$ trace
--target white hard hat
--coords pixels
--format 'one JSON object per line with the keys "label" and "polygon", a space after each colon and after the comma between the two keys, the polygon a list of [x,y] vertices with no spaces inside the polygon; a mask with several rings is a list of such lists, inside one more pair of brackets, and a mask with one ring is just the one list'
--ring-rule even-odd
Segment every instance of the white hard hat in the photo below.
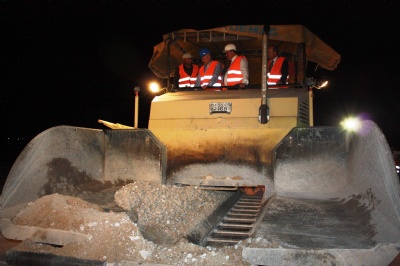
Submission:
{"label": "white hard hat", "polygon": [[189,53],[184,53],[186,54],[183,54],[182,58],[185,59],[193,58],[191,57],[193,56]]}
{"label": "white hard hat", "polygon": [[235,44],[227,44],[224,49],[224,52],[233,50],[236,51],[236,47]]}

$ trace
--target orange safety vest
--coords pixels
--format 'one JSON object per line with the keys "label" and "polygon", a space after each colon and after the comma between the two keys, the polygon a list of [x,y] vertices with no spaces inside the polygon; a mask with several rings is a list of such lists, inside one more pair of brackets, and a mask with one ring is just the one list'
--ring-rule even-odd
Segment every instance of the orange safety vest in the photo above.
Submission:
{"label": "orange safety vest", "polygon": [[[215,68],[219,62],[217,61],[212,61],[206,71],[204,73],[204,65],[200,68],[199,73],[201,79],[200,82],[200,86],[207,86],[213,76],[213,75]],[[214,86],[221,86],[222,84],[222,78],[221,74],[219,74],[218,79],[213,85]]]}
{"label": "orange safety vest", "polygon": [[227,75],[227,80],[226,78],[227,86],[234,86],[234,85],[242,83],[243,77],[243,75],[240,69],[240,63],[242,59],[246,60],[248,59],[244,56],[237,56],[237,57],[230,65],[226,75]]}
{"label": "orange safety vest", "polygon": [[198,66],[194,64],[191,66],[193,66],[193,70],[191,75],[189,75],[184,71],[184,67],[182,63],[180,66],[179,64],[179,73],[180,79],[178,80],[179,84],[179,87],[194,87],[197,77],[199,70]]}
{"label": "orange safety vest", "polygon": [[[282,76],[281,73],[281,69],[283,62],[286,59],[283,57],[278,57],[272,67],[273,68],[269,70],[270,72],[266,75],[268,75],[268,79],[267,81],[268,85],[276,85]],[[270,64],[271,60],[268,61],[268,67]],[[288,75],[286,81],[290,78],[289,77]]]}

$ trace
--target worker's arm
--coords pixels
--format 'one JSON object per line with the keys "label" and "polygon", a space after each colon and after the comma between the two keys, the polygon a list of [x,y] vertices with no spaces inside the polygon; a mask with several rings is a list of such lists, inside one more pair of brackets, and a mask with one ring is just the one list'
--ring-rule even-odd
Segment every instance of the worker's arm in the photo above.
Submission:
{"label": "worker's arm", "polygon": [[240,69],[242,73],[243,77],[242,83],[246,85],[250,84],[249,83],[249,76],[248,63],[247,59],[243,58],[242,58],[240,62]]}
{"label": "worker's arm", "polygon": [[215,83],[220,83],[222,84],[223,83],[223,79],[221,82],[218,81],[218,77],[222,75],[222,64],[220,63],[218,63],[215,68],[213,74],[213,76],[210,81],[208,85],[209,86],[214,86]]}
{"label": "worker's arm", "polygon": [[286,84],[286,82],[288,75],[288,71],[289,67],[288,66],[288,61],[285,59],[282,64],[281,71],[281,75],[282,75],[279,81],[281,85],[282,84]]}

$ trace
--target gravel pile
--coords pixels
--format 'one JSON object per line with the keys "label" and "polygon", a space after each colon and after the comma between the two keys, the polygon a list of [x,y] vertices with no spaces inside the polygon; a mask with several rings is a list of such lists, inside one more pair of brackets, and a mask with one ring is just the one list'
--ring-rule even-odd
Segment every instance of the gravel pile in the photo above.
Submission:
{"label": "gravel pile", "polygon": [[[17,224],[59,229],[81,233],[88,236],[87,241],[70,243],[60,247],[56,247],[27,240],[16,246],[13,250],[35,252],[91,260],[97,260],[112,263],[125,263],[129,262],[168,265],[250,265],[242,259],[242,248],[256,242],[267,246],[270,244],[261,239],[248,239],[234,246],[221,248],[203,247],[190,243],[185,237],[193,227],[229,197],[230,192],[222,192],[204,191],[194,187],[184,187],[157,185],[144,182],[136,182],[125,186],[115,193],[115,201],[128,212],[105,212],[97,206],[75,197],[56,194],[45,196],[35,201],[17,215],[13,222]],[[148,240],[153,237],[156,241]],[[167,244],[155,242],[168,242]]]}
{"label": "gravel pile", "polygon": [[197,187],[184,186],[186,187],[158,185],[140,182],[127,185],[115,193],[115,201],[121,207],[127,210],[133,221],[138,222],[142,234],[147,238],[158,244],[172,244],[178,242],[181,238],[186,236],[190,231],[195,229],[199,222],[205,219],[219,206],[229,198],[233,194],[230,192],[219,192],[202,190]]}

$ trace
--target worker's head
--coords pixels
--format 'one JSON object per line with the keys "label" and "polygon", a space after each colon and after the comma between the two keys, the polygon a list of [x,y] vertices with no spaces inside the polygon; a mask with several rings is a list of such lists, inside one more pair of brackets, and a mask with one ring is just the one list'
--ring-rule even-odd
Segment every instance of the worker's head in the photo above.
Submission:
{"label": "worker's head", "polygon": [[182,59],[183,57],[183,62],[185,66],[190,67],[192,64],[192,55],[189,53],[185,53],[184,55],[183,53]]}
{"label": "worker's head", "polygon": [[203,63],[206,64],[207,64],[211,61],[211,57],[210,50],[208,48],[204,48],[200,50],[199,54]]}
{"label": "worker's head", "polygon": [[224,49],[224,51],[228,61],[231,61],[232,59],[236,54],[236,46],[233,44],[227,44]]}
{"label": "worker's head", "polygon": [[271,60],[277,57],[278,55],[278,47],[274,46],[269,46],[268,49],[267,54],[268,60]]}

